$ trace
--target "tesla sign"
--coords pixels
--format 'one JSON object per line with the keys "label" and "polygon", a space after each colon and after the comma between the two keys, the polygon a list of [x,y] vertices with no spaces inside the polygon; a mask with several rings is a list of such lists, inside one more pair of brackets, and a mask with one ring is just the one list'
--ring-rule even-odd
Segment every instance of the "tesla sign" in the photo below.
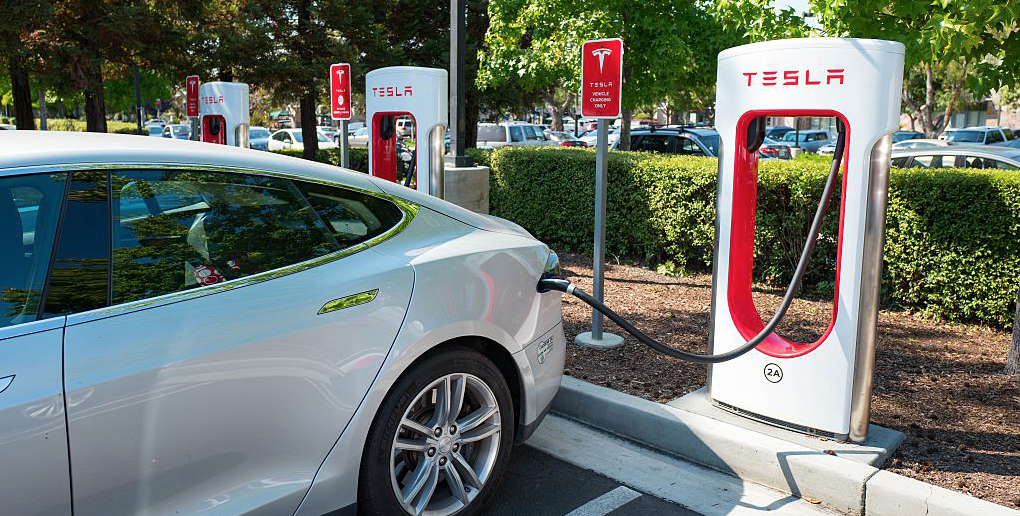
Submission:
{"label": "tesla sign", "polygon": [[352,116],[351,101],[351,88],[350,65],[345,63],[340,64],[334,64],[330,66],[330,71],[331,117],[335,120],[350,120]]}
{"label": "tesla sign", "polygon": [[623,44],[620,38],[586,41],[582,47],[582,69],[581,110],[582,116],[598,118],[617,118],[621,111],[622,66]]}
{"label": "tesla sign", "polygon": [[196,75],[186,77],[186,109],[188,117],[195,117],[199,116],[199,77]]}

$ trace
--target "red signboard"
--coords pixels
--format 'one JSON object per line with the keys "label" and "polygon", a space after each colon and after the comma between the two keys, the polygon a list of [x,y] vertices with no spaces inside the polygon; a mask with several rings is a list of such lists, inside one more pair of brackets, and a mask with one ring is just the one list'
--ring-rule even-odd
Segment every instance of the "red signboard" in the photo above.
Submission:
{"label": "red signboard", "polygon": [[199,116],[199,77],[196,75],[186,77],[186,109],[188,117],[195,117]]}
{"label": "red signboard", "polygon": [[351,88],[350,65],[345,63],[340,64],[334,64],[330,66],[331,118],[335,120],[350,120],[352,116],[351,99]]}
{"label": "red signboard", "polygon": [[582,57],[581,115],[587,117],[615,119],[620,116],[621,106],[623,41],[617,37],[612,39],[594,40],[585,42],[582,47]]}

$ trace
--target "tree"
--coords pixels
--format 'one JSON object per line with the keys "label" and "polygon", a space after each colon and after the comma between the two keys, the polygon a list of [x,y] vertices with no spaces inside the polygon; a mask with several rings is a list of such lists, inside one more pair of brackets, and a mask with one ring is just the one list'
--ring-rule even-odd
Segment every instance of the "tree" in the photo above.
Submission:
{"label": "tree", "polygon": [[[836,36],[849,36],[900,41],[905,45],[907,78],[904,82],[903,101],[907,109],[919,119],[927,135],[933,138],[947,123],[955,105],[965,90],[980,96],[995,88],[1017,84],[1020,79],[1020,69],[1008,63],[1016,63],[1020,54],[1020,3],[994,0],[971,0],[963,4],[946,0],[837,0],[811,0],[811,5],[826,34]],[[938,82],[940,78],[944,94],[939,114]],[[917,87],[917,80],[923,80],[923,88]]]}
{"label": "tree", "polygon": [[0,27],[0,41],[5,42],[0,47],[0,63],[5,64],[10,76],[10,84],[17,129],[30,130],[35,129],[34,118],[32,106],[33,98],[30,85],[29,70],[34,69],[40,60],[38,54],[39,48],[37,44],[38,32],[42,30],[51,13],[50,5],[43,0],[27,0],[0,3],[0,19],[4,20]]}
{"label": "tree", "polygon": [[490,25],[485,41],[486,48],[480,53],[479,88],[492,88],[513,80],[527,91],[537,94],[553,114],[553,123],[558,125],[562,111],[572,103],[572,96],[579,88],[580,65],[579,52],[584,40],[606,37],[621,37],[624,41],[623,132],[621,136],[621,149],[628,149],[631,112],[637,107],[651,105],[678,90],[711,90],[714,80],[715,61],[712,57],[730,41],[714,20],[697,2],[684,0],[652,0],[636,3],[627,0],[581,1],[559,0],[491,0],[489,6]]}

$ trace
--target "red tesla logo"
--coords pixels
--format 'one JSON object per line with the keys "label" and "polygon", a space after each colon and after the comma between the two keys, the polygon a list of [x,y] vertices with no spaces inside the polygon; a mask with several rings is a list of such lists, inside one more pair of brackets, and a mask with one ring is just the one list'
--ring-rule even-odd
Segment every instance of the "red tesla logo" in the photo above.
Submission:
{"label": "red tesla logo", "polygon": [[815,71],[815,80],[812,79],[812,70],[796,70],[749,72],[742,73],[747,79],[746,85],[749,87],[756,83],[765,86],[774,86],[778,85],[789,86],[805,85],[810,86],[824,84],[828,85],[835,84],[844,85],[844,68],[829,68],[823,73]]}
{"label": "red tesla logo", "polygon": [[372,89],[374,97],[394,97],[413,96],[412,86],[408,85],[402,87],[386,86],[388,87],[373,87]]}

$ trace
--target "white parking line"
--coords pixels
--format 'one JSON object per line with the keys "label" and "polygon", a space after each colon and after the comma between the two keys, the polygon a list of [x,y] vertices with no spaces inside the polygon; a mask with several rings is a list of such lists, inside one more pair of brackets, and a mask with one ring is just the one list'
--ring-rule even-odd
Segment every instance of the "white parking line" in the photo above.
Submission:
{"label": "white parking line", "polygon": [[565,515],[566,516],[603,516],[619,508],[633,500],[641,496],[641,493],[624,486],[620,486],[588,502]]}

